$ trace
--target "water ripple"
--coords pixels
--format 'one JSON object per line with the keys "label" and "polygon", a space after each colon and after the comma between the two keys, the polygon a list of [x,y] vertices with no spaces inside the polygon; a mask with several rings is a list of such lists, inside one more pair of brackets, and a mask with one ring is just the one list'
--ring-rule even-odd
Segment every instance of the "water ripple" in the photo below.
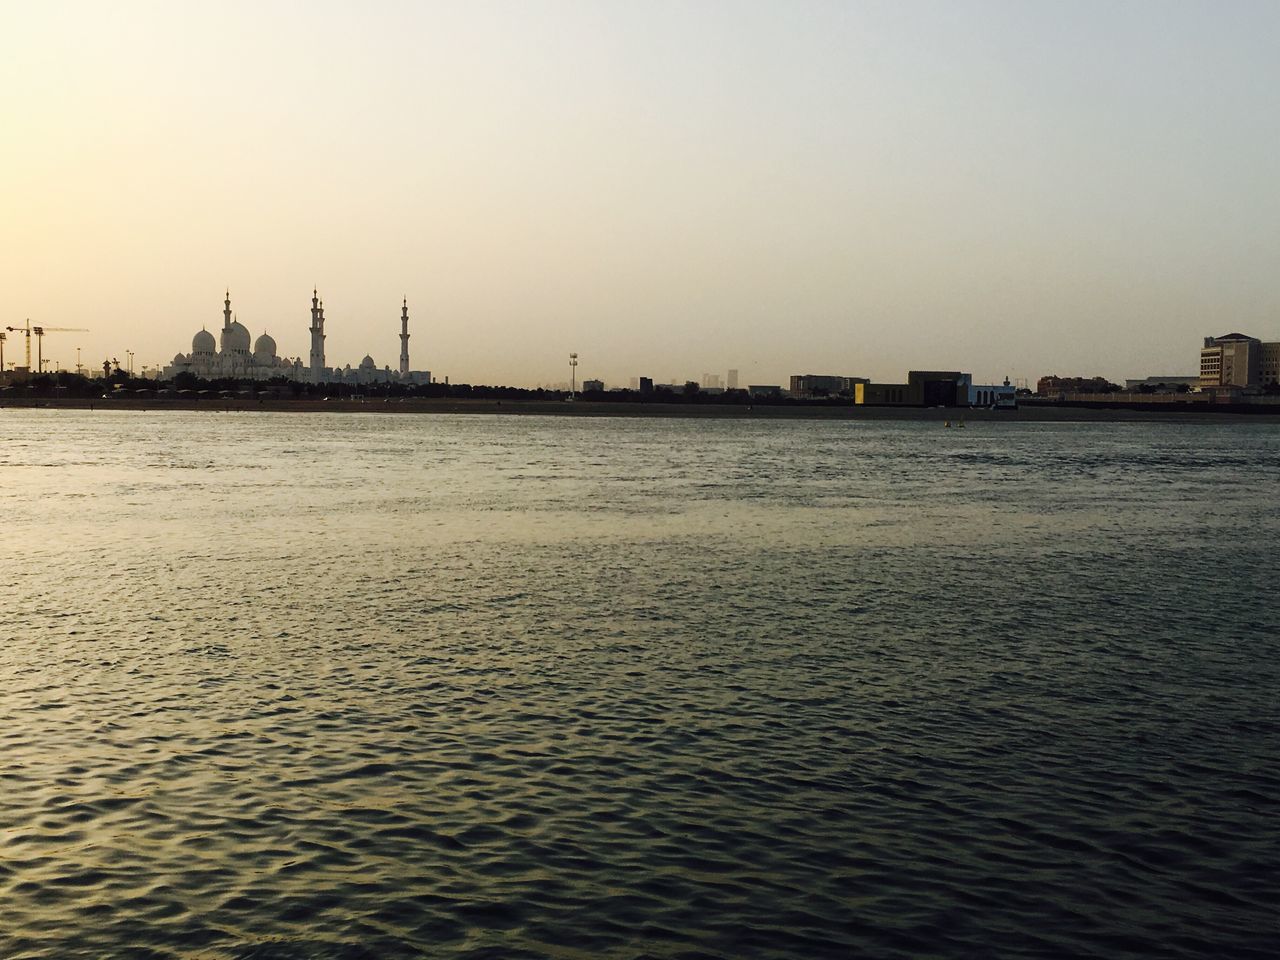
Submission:
{"label": "water ripple", "polygon": [[789,424],[263,415],[221,418],[211,439],[205,415],[4,412],[24,434],[41,429],[50,441],[0,452],[11,527],[0,597],[11,636],[0,648],[0,957],[246,960],[448,957],[1269,957],[1277,941],[1274,806],[1280,740],[1280,612],[1263,587],[1280,521],[1275,487],[1280,431],[1267,427],[982,424],[956,438],[924,424]]}

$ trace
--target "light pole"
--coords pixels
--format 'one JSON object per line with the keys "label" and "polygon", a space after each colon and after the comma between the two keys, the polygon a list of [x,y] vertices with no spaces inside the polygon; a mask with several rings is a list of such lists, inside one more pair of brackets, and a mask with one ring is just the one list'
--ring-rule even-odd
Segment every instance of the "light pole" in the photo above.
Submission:
{"label": "light pole", "polygon": [[76,371],[77,375],[82,375],[81,352],[81,348],[77,346],[77,356]]}
{"label": "light pole", "polygon": [[573,401],[576,390],[576,368],[578,364],[578,354],[572,351],[569,355],[569,364],[571,372],[571,386],[569,399]]}
{"label": "light pole", "polygon": [[133,362],[134,352],[130,350],[126,350],[127,358],[127,370],[128,374],[132,379],[133,373]]}

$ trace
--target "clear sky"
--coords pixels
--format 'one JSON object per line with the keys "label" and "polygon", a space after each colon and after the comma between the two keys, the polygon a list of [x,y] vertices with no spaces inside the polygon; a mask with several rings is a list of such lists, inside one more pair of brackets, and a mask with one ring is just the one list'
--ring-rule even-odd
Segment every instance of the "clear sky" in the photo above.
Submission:
{"label": "clear sky", "polygon": [[[908,368],[962,368],[979,378],[1194,373],[1201,337],[1235,330],[1280,340],[1280,2],[747,2],[538,2],[76,2],[0,0],[0,323],[91,328],[91,333],[49,335],[44,352],[65,366],[134,350],[138,363],[170,360],[201,327],[219,328],[224,286],[250,333],[271,332],[283,354],[307,356],[310,289],[317,283],[326,302],[328,362],[397,364],[400,297],[410,298],[413,366],[459,381],[529,385],[567,379],[567,352],[581,353],[580,375],[625,385],[633,375],[688,378],[738,367],[744,383],[776,383],[803,371],[902,380]],[[5,361],[20,358],[21,338],[9,338]]]}

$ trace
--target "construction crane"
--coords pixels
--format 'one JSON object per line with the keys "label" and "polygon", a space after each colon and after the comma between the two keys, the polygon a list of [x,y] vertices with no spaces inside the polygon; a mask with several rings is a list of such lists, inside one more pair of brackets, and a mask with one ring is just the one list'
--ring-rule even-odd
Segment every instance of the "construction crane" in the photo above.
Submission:
{"label": "construction crane", "polygon": [[26,350],[25,355],[27,372],[31,372],[31,336],[35,336],[37,340],[37,360],[38,364],[37,373],[43,372],[42,349],[42,341],[45,334],[51,332],[90,332],[84,328],[68,328],[33,326],[28,318],[25,326],[21,328],[9,326],[4,329],[10,332],[21,332],[25,334],[26,340]]}

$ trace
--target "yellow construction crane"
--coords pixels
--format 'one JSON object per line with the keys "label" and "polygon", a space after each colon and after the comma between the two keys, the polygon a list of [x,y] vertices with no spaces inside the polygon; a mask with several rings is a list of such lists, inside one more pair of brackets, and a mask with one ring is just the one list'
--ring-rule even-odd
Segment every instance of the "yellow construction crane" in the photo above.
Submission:
{"label": "yellow construction crane", "polygon": [[51,332],[90,332],[84,328],[68,328],[33,326],[28,318],[25,326],[21,328],[9,326],[4,329],[10,332],[21,332],[25,334],[26,340],[26,368],[29,374],[31,370],[31,336],[35,336],[37,340],[37,359],[38,365],[36,373],[43,373],[42,346],[42,341],[45,334]]}

